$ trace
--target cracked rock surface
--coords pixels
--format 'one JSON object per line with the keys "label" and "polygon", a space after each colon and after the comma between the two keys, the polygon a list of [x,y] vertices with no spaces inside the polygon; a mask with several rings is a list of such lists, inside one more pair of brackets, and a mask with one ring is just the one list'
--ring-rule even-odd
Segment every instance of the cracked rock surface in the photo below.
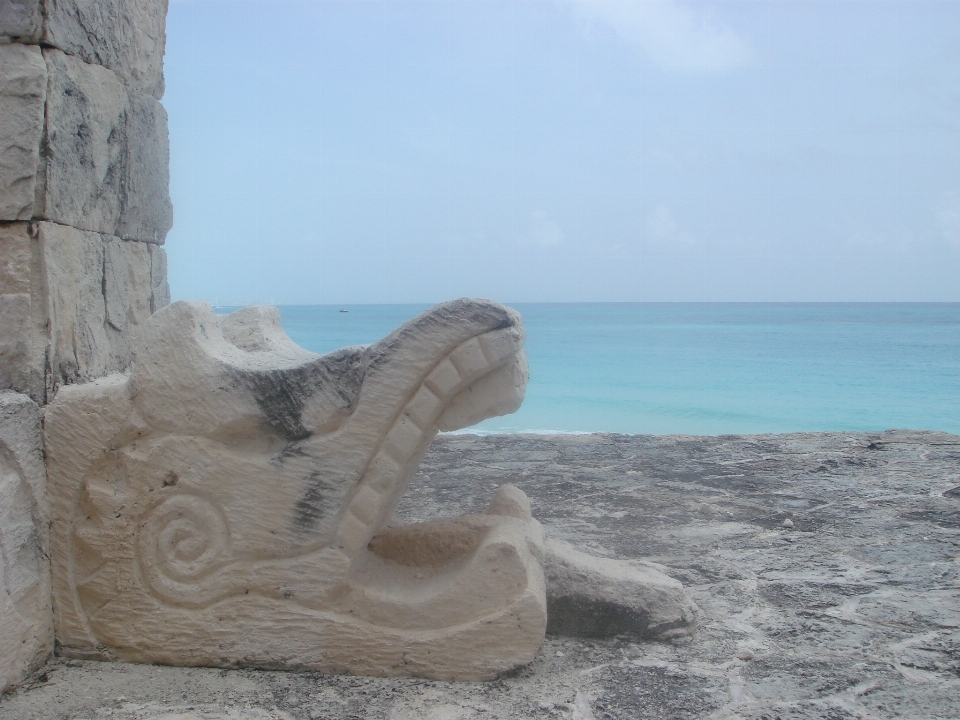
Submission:
{"label": "cracked rock surface", "polygon": [[929,432],[893,431],[873,434],[842,433],[707,437],[594,435],[572,436],[444,436],[435,441],[397,512],[402,519],[425,519],[480,511],[495,487],[512,482],[527,493],[548,535],[596,556],[652,560],[681,582],[701,610],[694,638],[678,643],[633,642],[622,637],[596,641],[550,635],[532,664],[491,683],[452,683],[405,679],[379,679],[56,660],[29,684],[0,701],[0,719],[113,717],[119,720],[283,720],[291,718],[694,718],[960,718],[960,436]]}

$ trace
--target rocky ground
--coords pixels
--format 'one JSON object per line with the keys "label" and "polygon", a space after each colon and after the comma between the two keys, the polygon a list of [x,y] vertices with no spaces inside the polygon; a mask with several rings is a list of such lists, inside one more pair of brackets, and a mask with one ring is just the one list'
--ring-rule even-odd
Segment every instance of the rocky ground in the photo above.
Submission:
{"label": "rocky ground", "polygon": [[534,663],[492,683],[460,683],[134,665],[56,660],[29,684],[0,701],[1,719],[230,720],[348,719],[433,720],[504,718],[740,718],[758,720],[813,718],[959,718],[960,707],[960,435],[895,431],[876,434],[844,433],[706,437],[593,435],[573,436],[446,436],[435,442],[401,507],[401,518],[420,519],[482,510],[498,485],[510,481],[526,491],[548,533],[599,556],[654,559],[684,583],[700,608],[700,625],[692,640],[673,644],[549,637]]}

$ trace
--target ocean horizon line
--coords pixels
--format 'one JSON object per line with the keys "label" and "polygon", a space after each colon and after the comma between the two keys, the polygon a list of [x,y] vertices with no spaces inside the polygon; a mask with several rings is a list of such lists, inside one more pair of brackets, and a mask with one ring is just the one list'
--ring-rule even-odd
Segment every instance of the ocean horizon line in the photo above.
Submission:
{"label": "ocean horizon line", "polygon": [[[840,301],[836,300],[796,301],[769,301],[765,300],[737,301],[551,301],[506,301],[496,300],[506,305],[633,305],[726,305],[730,306],[757,305],[807,306],[812,305],[852,306],[875,305],[960,305],[960,300],[892,300]],[[216,309],[240,308],[255,305],[265,305],[290,308],[313,307],[336,307],[341,308],[360,307],[430,307],[450,300],[419,302],[414,302],[328,303],[278,303],[273,301],[221,302],[202,300]]]}
{"label": "ocean horizon line", "polygon": [[470,436],[486,437],[500,435],[569,436],[605,435],[663,437],[710,437],[715,438],[753,436],[778,435],[879,435],[887,433],[942,433],[960,437],[960,433],[936,429],[912,427],[892,427],[881,429],[859,429],[797,430],[775,431],[694,433],[688,432],[634,432],[603,430],[556,430],[513,428],[501,428],[490,430],[474,427],[454,431],[439,432],[437,437]]}

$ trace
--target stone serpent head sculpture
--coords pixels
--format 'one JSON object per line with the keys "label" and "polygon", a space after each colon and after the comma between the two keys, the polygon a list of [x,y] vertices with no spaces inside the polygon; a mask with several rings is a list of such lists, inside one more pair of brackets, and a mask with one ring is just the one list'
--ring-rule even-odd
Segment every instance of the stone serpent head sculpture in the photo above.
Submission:
{"label": "stone serpent head sculpture", "polygon": [[513,310],[489,301],[463,299],[434,307],[375,344],[319,356],[298,347],[283,333],[275,308],[252,307],[219,317],[204,303],[178,302],[156,313],[144,326],[131,373],[61,389],[45,420],[52,521],[53,588],[59,646],[72,655],[188,665],[310,668],[325,671],[467,679],[488,678],[531,659],[543,641],[547,604],[541,566],[542,532],[523,493],[510,485],[499,488],[485,514],[411,525],[394,524],[392,514],[434,435],[518,409],[528,379],[520,318]]}

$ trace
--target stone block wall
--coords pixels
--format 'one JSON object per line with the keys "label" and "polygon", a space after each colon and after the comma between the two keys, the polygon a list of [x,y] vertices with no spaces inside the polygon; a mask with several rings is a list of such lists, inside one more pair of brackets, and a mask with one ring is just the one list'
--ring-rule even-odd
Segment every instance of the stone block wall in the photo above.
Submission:
{"label": "stone block wall", "polygon": [[26,396],[9,391],[0,391],[0,691],[14,685],[45,661],[53,646],[53,626],[50,597],[50,575],[47,543],[45,530],[48,518],[39,407]]}
{"label": "stone block wall", "polygon": [[0,388],[18,390],[44,405],[61,384],[88,380],[127,368],[130,360],[130,344],[139,324],[155,310],[169,302],[165,255],[161,246],[173,220],[169,191],[169,152],[166,114],[159,100],[163,91],[162,61],[165,39],[166,0],[0,0]]}
{"label": "stone block wall", "polygon": [[46,487],[40,410],[62,385],[95,379],[128,368],[139,325],[154,311],[170,302],[163,242],[173,220],[168,188],[169,154],[166,112],[161,104],[167,0],[0,0],[0,693],[16,684],[47,659],[53,646]]}

